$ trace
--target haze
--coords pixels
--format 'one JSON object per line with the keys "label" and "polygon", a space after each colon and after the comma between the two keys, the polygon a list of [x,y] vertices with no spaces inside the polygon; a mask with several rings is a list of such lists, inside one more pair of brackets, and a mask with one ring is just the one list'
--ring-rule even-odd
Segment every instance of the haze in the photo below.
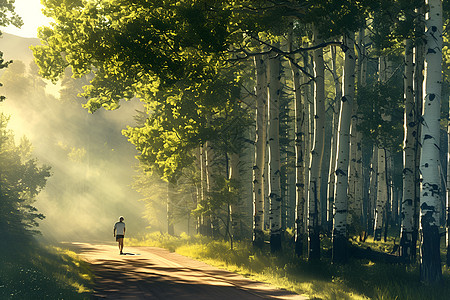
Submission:
{"label": "haze", "polygon": [[92,115],[81,107],[81,101],[77,100],[75,95],[70,99],[58,99],[57,86],[44,82],[37,74],[37,68],[32,60],[32,54],[28,47],[32,44],[40,43],[38,39],[22,38],[5,33],[1,41],[1,47],[6,59],[13,59],[14,63],[1,73],[3,86],[0,93],[8,98],[0,105],[2,112],[11,116],[9,128],[13,130],[17,138],[27,137],[34,147],[34,155],[41,163],[52,166],[52,174],[45,189],[39,196],[36,206],[47,218],[41,222],[40,228],[45,238],[57,240],[112,240],[112,226],[120,215],[125,216],[130,235],[137,235],[144,230],[147,225],[142,219],[144,204],[138,201],[140,197],[131,187],[137,161],[134,157],[137,153],[134,147],[122,136],[121,131],[128,125],[133,125],[135,109],[143,109],[138,101],[123,103],[123,107],[116,111],[100,111]]}

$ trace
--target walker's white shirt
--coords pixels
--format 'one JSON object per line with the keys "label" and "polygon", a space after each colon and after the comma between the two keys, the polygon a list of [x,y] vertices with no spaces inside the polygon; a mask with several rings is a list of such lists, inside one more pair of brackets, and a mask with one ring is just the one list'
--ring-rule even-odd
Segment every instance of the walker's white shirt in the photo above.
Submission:
{"label": "walker's white shirt", "polygon": [[116,235],[124,235],[125,233],[125,223],[123,222],[116,222],[114,226],[114,228],[116,231]]}

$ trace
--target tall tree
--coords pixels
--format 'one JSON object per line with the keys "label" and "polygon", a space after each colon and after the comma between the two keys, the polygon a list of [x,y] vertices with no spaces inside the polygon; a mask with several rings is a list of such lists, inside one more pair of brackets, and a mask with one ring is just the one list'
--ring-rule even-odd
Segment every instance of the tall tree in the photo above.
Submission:
{"label": "tall tree", "polygon": [[265,153],[266,147],[266,124],[267,90],[266,61],[264,55],[258,55],[254,57],[254,61],[256,73],[256,85],[255,89],[256,97],[256,129],[255,152],[255,162],[253,168],[253,244],[258,247],[262,247],[264,240],[263,226],[264,224],[264,200],[265,196],[264,189]]}
{"label": "tall tree", "polygon": [[[309,178],[308,201],[307,203],[308,211],[308,255],[309,259],[320,259],[320,240],[319,236],[320,226],[319,219],[321,187],[321,179],[323,175],[322,166],[325,141],[325,82],[323,49],[319,48],[314,51],[314,120],[314,135],[313,144],[311,152],[310,173]],[[320,34],[317,27],[314,30],[314,43],[317,45],[323,43],[323,39]]]}
{"label": "tall tree", "polygon": [[335,170],[337,154],[337,143],[339,120],[340,105],[342,97],[342,90],[340,80],[340,76],[338,75],[336,55],[336,46],[331,46],[331,72],[333,77],[335,94],[334,102],[331,106],[332,112],[332,124],[331,147],[329,170],[329,174],[327,194],[327,215],[328,229],[331,230],[333,221],[333,211],[335,180]]}
{"label": "tall tree", "polygon": [[305,184],[304,167],[304,148],[305,134],[303,130],[304,128],[305,113],[304,108],[304,97],[302,97],[302,88],[301,83],[302,77],[299,69],[293,61],[290,61],[290,65],[292,74],[294,97],[294,117],[295,121],[294,125],[295,139],[295,197],[295,253],[299,256],[303,254],[304,216],[304,208],[305,204],[304,191]]}
{"label": "tall tree", "polygon": [[341,100],[341,105],[339,121],[338,146],[338,151],[335,170],[336,180],[334,208],[333,210],[334,216],[332,238],[333,245],[332,258],[333,262],[345,262],[347,257],[346,247],[347,239],[347,206],[348,169],[349,161],[350,129],[352,106],[354,100],[355,88],[355,72],[356,58],[354,50],[354,33],[349,32],[344,37],[344,49],[345,56],[343,82],[343,96]]}
{"label": "tall tree", "polygon": [[279,102],[281,93],[280,76],[280,58],[277,54],[272,54],[269,59],[268,68],[269,72],[268,87],[268,118],[269,124],[268,133],[269,155],[269,188],[270,210],[270,241],[271,251],[274,252],[281,250],[281,239],[282,235],[281,220],[281,206],[282,198],[281,194],[280,169],[280,154],[279,131]]}
{"label": "tall tree", "polygon": [[404,124],[405,132],[403,146],[403,182],[402,213],[401,228],[400,249],[402,257],[406,260],[410,260],[412,256],[413,237],[414,227],[414,210],[415,188],[415,148],[416,122],[416,114],[414,102],[413,85],[414,66],[413,65],[413,40],[407,39],[405,43],[405,59],[404,82],[404,101],[405,105],[404,112]]}
{"label": "tall tree", "polygon": [[443,29],[442,4],[442,0],[428,0],[429,11],[426,16],[426,31],[425,82],[425,92],[421,133],[421,140],[422,148],[420,160],[420,169],[422,176],[421,188],[420,209],[421,244],[420,251],[421,255],[420,276],[421,280],[425,282],[436,282],[441,280],[442,274],[440,257],[439,210],[441,192],[440,183],[439,161],[440,137],[440,112],[442,81],[442,33]]}

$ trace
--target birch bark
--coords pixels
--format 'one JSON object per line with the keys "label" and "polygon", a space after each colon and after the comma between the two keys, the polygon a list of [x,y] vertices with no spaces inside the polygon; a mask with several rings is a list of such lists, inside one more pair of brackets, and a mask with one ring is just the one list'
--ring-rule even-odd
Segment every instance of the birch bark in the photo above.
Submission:
{"label": "birch bark", "polygon": [[[361,146],[362,134],[358,128],[360,123],[361,117],[358,111],[358,102],[355,98],[352,108],[352,116],[350,134],[350,151],[349,186],[348,190],[349,200],[349,207],[348,222],[356,231],[360,231],[361,227],[362,205],[363,194],[362,159],[362,148]],[[364,85],[361,79],[363,64],[363,51],[361,50],[358,56],[358,62],[357,66],[358,72],[358,85]],[[364,29],[360,29],[358,36],[358,49],[363,49]]]}
{"label": "birch bark", "polygon": [[281,195],[280,166],[279,124],[279,98],[281,94],[280,75],[280,61],[279,56],[275,55],[269,58],[268,107],[269,131],[268,139],[269,141],[269,188],[270,210],[270,241],[271,251],[274,252],[281,250],[281,235],[282,231],[281,226],[281,204],[282,200]]}
{"label": "birch bark", "polygon": [[[426,42],[425,33],[425,0],[420,0],[422,6],[416,10],[415,31],[418,38],[416,39],[414,57],[414,93],[416,110],[418,117],[422,115],[423,105],[424,85],[423,87],[424,77],[425,53],[425,46]],[[421,177],[419,169],[420,169],[420,157],[421,153],[420,148],[421,124],[417,120],[416,129],[417,133],[415,139],[415,149],[416,153],[415,162],[415,189],[414,210],[414,216],[413,249],[412,257],[415,259],[417,255],[416,247],[419,235],[419,231],[420,195],[420,183]]]}
{"label": "birch bark", "polygon": [[352,104],[354,100],[355,88],[355,70],[356,60],[354,49],[354,33],[348,33],[344,37],[345,46],[344,51],[345,55],[343,83],[343,96],[341,102],[340,116],[339,121],[338,146],[338,150],[335,175],[336,174],[335,198],[332,240],[333,245],[332,254],[332,258],[333,262],[345,262],[347,257],[346,249],[347,237],[347,199],[349,157],[350,133],[350,128],[352,108]]}
{"label": "birch bark", "polygon": [[303,131],[304,125],[304,116],[305,114],[302,101],[302,94],[301,79],[302,77],[298,68],[290,61],[290,65],[292,73],[294,93],[294,112],[295,122],[294,126],[295,134],[295,167],[296,181],[295,185],[296,189],[296,193],[295,197],[296,201],[295,230],[295,253],[300,257],[303,253],[303,244],[304,222],[303,223],[304,215],[304,206],[305,202],[304,193],[304,156],[304,137],[305,135]]}
{"label": "birch bark", "polygon": [[255,151],[255,163],[253,167],[253,245],[257,247],[262,247],[264,244],[264,235],[263,231],[264,227],[264,200],[265,196],[264,191],[264,177],[265,161],[266,139],[266,118],[267,96],[267,88],[266,65],[264,57],[259,55],[254,57],[254,61],[256,72],[256,85],[255,89],[256,97],[256,128]]}
{"label": "birch bark", "polygon": [[[377,192],[375,212],[374,237],[374,240],[380,241],[382,232],[383,224],[385,220],[386,204],[388,200],[387,168],[387,151],[384,145],[378,145],[378,156],[377,160],[378,164],[377,169],[378,170],[377,177]],[[389,76],[389,69],[386,57],[379,57],[379,81],[385,84]],[[388,121],[389,116],[383,114],[381,119]]]}
{"label": "birch bark", "polygon": [[370,175],[369,191],[368,212],[367,229],[369,235],[374,235],[375,213],[376,200],[377,194],[377,182],[378,176],[377,178],[378,170],[378,147],[375,145],[373,145],[371,163]]}
{"label": "birch bark", "polygon": [[[314,135],[313,148],[311,151],[310,174],[309,179],[308,202],[308,255],[309,259],[316,259],[320,258],[319,218],[320,212],[320,204],[322,169],[323,156],[324,150],[325,128],[325,87],[323,49],[321,48],[314,51],[314,74],[315,78],[314,91]],[[314,40],[315,44],[319,44],[323,41],[316,28],[314,34]]]}
{"label": "birch bark", "polygon": [[403,154],[403,194],[401,207],[402,217],[401,223],[400,252],[401,256],[407,261],[411,261],[413,236],[414,228],[414,210],[415,188],[415,148],[416,122],[416,114],[414,101],[413,82],[414,69],[413,62],[413,44],[411,38],[405,41],[405,59],[404,82],[404,102],[405,106],[404,113],[404,131]]}
{"label": "birch bark", "polygon": [[329,170],[329,175],[327,195],[327,217],[328,227],[331,232],[331,228],[332,230],[334,197],[336,157],[337,157],[337,146],[338,132],[340,105],[342,97],[342,91],[336,63],[336,46],[331,46],[331,61],[332,65],[331,70],[335,87],[335,103],[333,106],[332,134],[331,143],[331,150]]}
{"label": "birch bark", "polygon": [[422,149],[420,160],[420,169],[422,176],[420,200],[420,225],[421,241],[420,252],[421,256],[420,273],[421,281],[430,283],[440,281],[442,277],[442,273],[440,261],[440,244],[438,208],[440,203],[441,188],[440,187],[439,157],[440,141],[440,111],[442,80],[442,32],[443,28],[442,9],[442,0],[429,0],[427,3],[429,7],[429,11],[426,16],[426,35],[425,78],[425,93],[423,109],[423,116],[421,138]]}

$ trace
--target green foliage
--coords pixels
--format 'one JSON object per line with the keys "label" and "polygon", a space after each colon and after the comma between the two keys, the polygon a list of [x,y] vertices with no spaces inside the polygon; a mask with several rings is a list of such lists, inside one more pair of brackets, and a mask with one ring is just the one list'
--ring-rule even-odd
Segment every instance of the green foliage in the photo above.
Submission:
{"label": "green foliage", "polygon": [[37,220],[45,218],[42,214],[38,213],[36,208],[32,206],[35,201],[38,194],[46,184],[47,179],[50,175],[50,168],[45,166],[43,167],[39,166],[36,159],[31,158],[31,144],[24,138],[19,145],[15,144],[13,133],[6,128],[8,120],[4,115],[0,115],[0,170],[2,170],[0,177],[0,214],[2,217],[0,220],[0,231],[4,234],[4,239],[9,240],[11,244],[19,240],[27,239],[33,233],[38,225]]}
{"label": "green foliage", "polygon": [[385,84],[375,80],[372,84],[359,88],[357,95],[359,110],[362,116],[359,130],[360,129],[367,140],[381,147],[385,147],[394,152],[398,152],[402,149],[403,127],[403,102],[402,85],[393,84],[398,81],[400,72],[396,72]]}
{"label": "green foliage", "polygon": [[20,16],[15,12],[15,8],[14,4],[15,0],[2,0],[0,3],[0,25],[1,27],[5,27],[9,25],[13,25],[17,27],[21,27],[23,24],[23,22]]}

